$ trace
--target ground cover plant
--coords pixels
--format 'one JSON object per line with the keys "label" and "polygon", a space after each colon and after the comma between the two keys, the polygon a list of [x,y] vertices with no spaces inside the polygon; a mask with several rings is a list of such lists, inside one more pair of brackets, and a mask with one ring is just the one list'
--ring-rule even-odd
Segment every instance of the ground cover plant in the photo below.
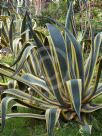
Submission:
{"label": "ground cover plant", "polygon": [[[49,136],[54,136],[54,129],[55,125],[59,122],[60,124],[60,118],[64,123],[70,120],[74,120],[78,122],[77,125],[82,125],[81,130],[79,131],[84,131],[89,134],[91,133],[91,122],[89,126],[87,120],[91,121],[91,115],[90,113],[101,108],[102,108],[102,104],[96,104],[93,100],[102,93],[102,85],[99,80],[101,74],[102,64],[102,58],[99,54],[102,38],[102,32],[97,34],[94,38],[92,28],[91,31],[92,36],[91,41],[91,49],[88,57],[84,61],[81,45],[74,36],[69,30],[71,21],[72,3],[71,4],[67,15],[65,27],[51,18],[50,20],[55,24],[47,24],[47,28],[49,33],[50,34],[46,37],[48,46],[46,46],[44,41],[38,36],[36,31],[32,29],[30,22],[28,25],[30,32],[32,36],[32,44],[26,44],[21,52],[18,57],[14,64],[19,63],[16,69],[2,64],[0,64],[0,74],[11,78],[26,85],[27,87],[27,91],[23,90],[20,90],[19,86],[12,86],[7,90],[4,91],[1,96],[1,115],[2,131],[5,125],[5,119],[17,117],[30,117],[39,119],[46,120],[47,131]],[[41,73],[39,76],[32,73],[22,72],[21,67],[26,61],[27,56],[34,47],[36,47],[36,50],[40,57],[37,60],[37,64],[40,63]],[[17,102],[16,106],[33,108],[38,110],[40,114],[36,113],[12,113],[6,114],[7,106],[8,108],[8,103],[13,100]],[[63,35],[62,33],[57,26],[63,30]],[[33,64],[34,59],[30,60]],[[28,16],[28,14],[25,15]]]}

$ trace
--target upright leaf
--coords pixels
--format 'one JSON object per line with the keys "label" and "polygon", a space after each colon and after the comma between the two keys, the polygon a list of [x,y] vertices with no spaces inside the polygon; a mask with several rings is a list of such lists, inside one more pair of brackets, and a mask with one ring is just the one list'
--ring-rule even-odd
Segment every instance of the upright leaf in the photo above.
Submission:
{"label": "upright leaf", "polygon": [[82,93],[82,83],[81,79],[74,79],[72,80],[66,82],[66,83],[68,90],[69,95],[70,97],[70,101],[71,101],[75,111],[76,111],[77,114],[80,120],[81,105]]}
{"label": "upright leaf", "polygon": [[59,118],[60,114],[60,109],[56,109],[55,108],[51,109],[47,109],[45,115],[47,128],[48,136],[54,136],[54,129],[57,122]]}
{"label": "upright leaf", "polygon": [[9,42],[11,50],[13,53],[13,23],[14,19],[12,19],[10,26],[9,36],[10,44]]}

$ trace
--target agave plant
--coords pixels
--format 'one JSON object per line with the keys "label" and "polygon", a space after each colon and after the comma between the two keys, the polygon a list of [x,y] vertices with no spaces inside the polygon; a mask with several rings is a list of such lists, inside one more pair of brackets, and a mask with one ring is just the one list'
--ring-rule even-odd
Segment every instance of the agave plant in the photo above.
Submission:
{"label": "agave plant", "polygon": [[[13,20],[12,22],[10,26],[12,26],[9,28],[11,28],[9,33],[10,37],[10,46],[13,54],[16,59],[16,61],[11,65],[13,66],[20,60],[20,63],[17,64],[18,69],[16,71],[17,74],[22,68],[23,70],[23,72],[32,73],[37,76],[39,76],[41,72],[39,71],[42,71],[38,68],[40,68],[39,63],[37,63],[37,61],[39,57],[39,55],[38,55],[35,42],[30,38],[32,38],[31,33],[29,30],[28,25],[29,23],[30,25],[34,30],[35,28],[35,30],[37,34],[39,38],[40,36],[40,40],[41,38],[43,43],[45,36],[45,35],[36,29],[36,23],[33,19],[33,23],[30,18],[27,12],[26,13],[22,22],[21,29],[21,31],[18,37],[13,40],[13,36],[12,38],[13,32]],[[22,59],[20,59],[20,54],[24,51],[22,50],[25,50],[25,52],[22,57]],[[37,55],[34,55],[35,54]]]}
{"label": "agave plant", "polygon": [[[18,88],[11,88],[6,90],[2,93],[1,98],[1,116],[2,130],[5,125],[5,119],[16,117],[29,117],[46,120],[47,130],[49,136],[54,136],[54,129],[60,117],[66,121],[74,119],[84,126],[83,129],[88,129],[90,134],[91,127],[92,126],[88,125],[87,119],[91,113],[97,110],[102,108],[102,104],[95,104],[93,100],[98,96],[102,94],[102,83],[99,83],[99,79],[101,74],[102,66],[102,58],[99,54],[102,38],[102,32],[98,34],[94,37],[92,31],[91,48],[90,53],[86,60],[84,59],[83,54],[80,43],[77,40],[69,30],[70,22],[70,16],[72,8],[72,3],[70,6],[67,16],[66,23],[65,27],[53,20],[52,21],[57,25],[47,24],[47,28],[49,32],[49,36],[47,37],[49,45],[48,48],[44,44],[35,31],[33,31],[31,25],[29,24],[29,28],[31,33],[34,40],[34,43],[30,44],[22,50],[18,58],[21,61],[16,71],[10,67],[5,66],[0,64],[0,74],[9,77],[22,83],[28,86],[31,90],[39,95],[31,95],[23,91]],[[31,50],[35,47],[35,42],[38,54],[39,52],[40,58],[36,61],[41,62],[41,76],[39,77],[31,73],[17,73],[21,69],[20,65],[24,63],[23,62],[27,58],[23,56],[27,54],[27,49]],[[39,114],[21,113],[16,113],[6,114],[8,103],[13,100],[27,107],[31,107],[43,111],[44,115]],[[64,36],[62,33],[57,26],[63,28]],[[32,61],[33,63],[33,58]]]}
{"label": "agave plant", "polygon": [[[5,48],[5,46],[10,47],[11,51],[13,57],[16,58],[18,56],[19,59],[19,54],[20,50],[24,50],[26,46],[27,47],[29,48],[26,48],[26,52],[24,56],[21,58],[25,61],[22,61],[21,59],[22,63],[18,64],[19,68],[16,72],[19,72],[22,67],[23,70],[21,71],[29,73],[33,73],[35,75],[39,76],[41,72],[42,71],[38,68],[40,68],[39,63],[35,62],[37,61],[37,57],[39,57],[39,56],[36,50],[36,46],[31,47],[30,48],[27,46],[31,45],[32,46],[32,42],[33,42],[31,39],[31,32],[29,31],[28,24],[30,24],[33,28],[34,30],[36,26],[35,24],[37,23],[33,20],[31,22],[31,20],[27,12],[26,13],[23,19],[23,21],[21,18],[20,23],[19,22],[19,21],[17,22],[17,16],[16,19],[13,18],[10,24],[10,21],[8,25],[8,22],[6,20],[2,22],[5,23],[2,27],[6,29],[2,29],[2,39],[1,37],[2,44]],[[45,37],[45,35],[36,29],[37,30],[35,30],[37,34],[42,40],[43,41]],[[8,88],[9,84],[7,82],[5,83],[1,83],[0,81],[0,85],[4,88]],[[24,84],[22,85],[22,84],[18,82],[18,84],[21,90],[22,86],[24,91]],[[18,33],[16,35],[16,28]],[[17,68],[15,67],[11,68],[13,69]],[[15,21],[18,23],[16,24],[15,25]],[[34,54],[37,54],[35,57]],[[2,41],[5,41],[6,41],[6,45],[5,42]],[[25,60],[23,58],[27,58]],[[15,64],[14,62],[13,66]],[[19,28],[18,25],[19,23]]]}

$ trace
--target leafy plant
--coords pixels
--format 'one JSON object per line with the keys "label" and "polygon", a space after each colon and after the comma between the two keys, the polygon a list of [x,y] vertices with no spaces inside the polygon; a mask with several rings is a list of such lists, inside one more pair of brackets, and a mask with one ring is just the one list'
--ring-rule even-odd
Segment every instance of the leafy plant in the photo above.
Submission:
{"label": "leafy plant", "polygon": [[[86,132],[87,130],[90,134],[91,128],[87,121],[90,117],[92,112],[102,108],[102,104],[95,104],[93,101],[96,97],[102,94],[102,85],[99,80],[101,74],[102,66],[102,57],[98,57],[101,43],[102,39],[102,32],[98,34],[94,39],[93,32],[92,33],[91,46],[91,50],[89,55],[86,60],[84,60],[82,51],[80,43],[77,40],[69,30],[70,26],[71,15],[72,9],[72,3],[70,6],[67,16],[66,23],[65,27],[59,23],[52,19],[50,20],[57,25],[55,26],[51,24],[47,24],[47,28],[49,32],[49,36],[47,38],[48,43],[48,47],[44,45],[44,43],[38,36],[35,30],[32,30],[31,24],[28,24],[31,34],[34,40],[34,42],[26,47],[22,50],[16,62],[20,61],[19,65],[16,71],[13,68],[2,65],[0,65],[0,74],[5,76],[10,77],[28,86],[31,90],[32,94],[23,91],[18,88],[11,88],[2,93],[1,100],[1,115],[2,131],[5,125],[5,119],[16,117],[29,117],[46,120],[47,130],[49,136],[54,136],[54,128],[61,116],[64,121],[68,121],[73,119],[78,121],[82,125],[83,125],[82,129]],[[21,69],[20,65],[27,59],[24,57],[24,53],[27,57],[27,49],[31,50],[31,49],[35,47],[35,43],[38,52],[40,56],[37,63],[41,62],[41,74],[39,77],[30,73],[19,73],[20,69]],[[13,100],[22,105],[29,107],[35,108],[42,112],[40,114],[20,113],[16,113],[6,114],[8,103]],[[57,26],[62,28],[64,32],[63,36]],[[37,95],[32,95],[35,91]],[[32,62],[33,64],[33,59]]]}
{"label": "leafy plant", "polygon": [[[10,48],[11,50],[11,54],[9,54],[13,57],[12,58],[16,58],[19,53],[19,52],[22,48],[26,48],[22,46],[24,46],[28,47],[26,46],[32,45],[31,34],[29,31],[29,29],[27,25],[30,23],[31,26],[31,23],[33,28],[34,28],[34,24],[32,23],[35,23],[33,19],[33,22],[31,22],[30,17],[29,18],[27,11],[25,15],[23,19],[24,20],[20,19],[20,24],[19,21],[19,20],[13,18],[11,22],[8,23],[7,19],[9,18],[5,18],[5,20],[3,20],[3,25],[4,23],[1,34],[2,35],[1,39],[2,43],[1,41],[1,46],[4,47],[6,46]],[[38,55],[35,56],[35,57],[32,55],[37,54],[36,47],[36,46],[28,48],[26,50],[27,53],[23,56],[26,58],[26,63],[24,60],[20,65],[18,64],[20,67],[18,71],[22,68],[22,71],[25,72],[33,73],[35,75],[39,76],[40,74],[39,64],[37,63],[36,63]],[[9,84],[8,85],[7,80],[4,80],[7,82],[3,83],[0,80],[0,86],[1,84],[3,89],[8,88]],[[45,35],[41,33],[37,30],[36,31],[38,36],[42,38],[42,42]],[[18,81],[18,86],[19,86],[21,90],[23,85],[23,91],[25,87],[26,88],[27,88],[26,85],[22,84],[19,82]],[[16,35],[16,28],[18,32]],[[12,68],[14,69],[17,67],[15,66]],[[15,24],[15,20],[16,22],[18,24]],[[10,59],[9,55],[6,57],[9,57]],[[32,62],[33,59],[33,64]],[[19,24],[19,26],[17,25]],[[2,63],[2,60],[1,61]],[[5,61],[4,62],[5,64]]]}

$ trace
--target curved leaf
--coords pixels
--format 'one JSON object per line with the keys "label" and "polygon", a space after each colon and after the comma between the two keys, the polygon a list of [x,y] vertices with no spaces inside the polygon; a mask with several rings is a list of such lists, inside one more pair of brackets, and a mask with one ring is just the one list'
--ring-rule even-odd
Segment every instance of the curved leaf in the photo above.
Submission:
{"label": "curved leaf", "polygon": [[36,85],[44,89],[44,92],[46,90],[49,95],[53,96],[49,89],[48,88],[48,87],[45,81],[37,77],[32,75],[33,74],[26,73],[28,74],[25,74],[21,77],[23,78],[32,84]]}
{"label": "curved leaf", "polygon": [[2,126],[2,132],[5,126],[5,121],[6,115],[6,111],[8,107],[8,103],[12,100],[16,99],[12,97],[6,97],[2,99],[1,104],[1,112]]}
{"label": "curved leaf", "polygon": [[83,105],[81,109],[81,112],[88,113],[90,113],[97,110],[102,108],[102,104],[97,104],[90,103]]}

